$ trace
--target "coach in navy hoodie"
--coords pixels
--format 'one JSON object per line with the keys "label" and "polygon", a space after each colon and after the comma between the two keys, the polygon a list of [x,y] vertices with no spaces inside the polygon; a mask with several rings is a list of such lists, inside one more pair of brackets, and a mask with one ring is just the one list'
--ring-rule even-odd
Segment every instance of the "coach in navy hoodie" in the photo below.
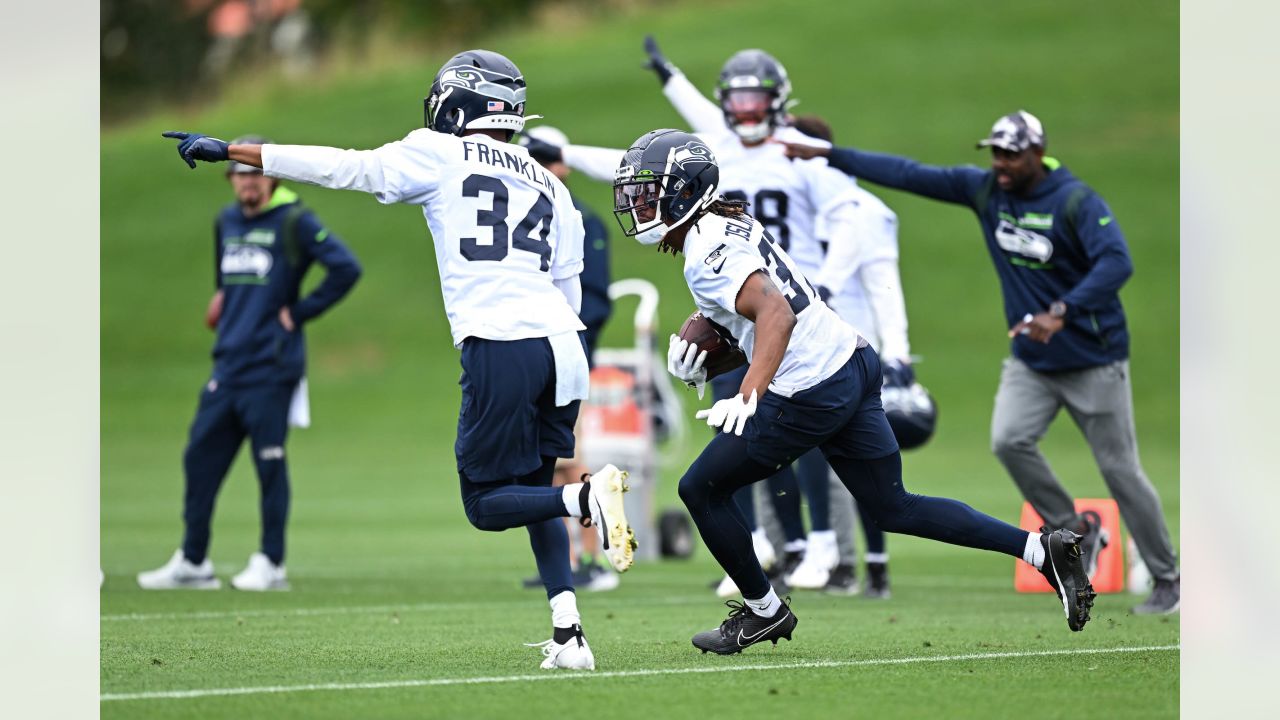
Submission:
{"label": "coach in navy hoodie", "polygon": [[978,146],[992,148],[992,168],[928,166],[906,158],[851,149],[787,145],[789,156],[803,159],[825,156],[831,166],[863,180],[972,208],[977,215],[1002,287],[1006,320],[1012,342],[1012,356],[1004,363],[992,421],[992,447],[1030,503],[1049,525],[1082,532],[1086,566],[1093,573],[1098,552],[1108,539],[1095,512],[1076,515],[1072,498],[1055,476],[1037,446],[1059,409],[1065,405],[1089,442],[1104,477],[1157,583],[1151,597],[1134,612],[1165,613],[1179,609],[1180,583],[1177,563],[1159,498],[1138,462],[1128,365],[1129,335],[1118,291],[1134,270],[1122,232],[1103,199],[1056,160],[1046,156],[1043,126],[1034,115],[1021,111],[1001,117]]}
{"label": "coach in navy hoodie", "polygon": [[[262,531],[260,550],[252,555],[245,570],[232,579],[233,586],[245,590],[287,589],[284,567],[285,529],[291,493],[284,449],[292,401],[305,402],[305,385],[299,386],[305,372],[304,326],[347,295],[362,273],[356,258],[300,201],[296,194],[256,168],[231,162],[227,174],[237,198],[220,212],[213,227],[216,291],[206,320],[218,332],[213,351],[214,370],[203,390],[184,454],[185,488],[183,517],[186,529],[182,546],[164,567],[138,575],[139,584],[146,589],[212,589],[221,586],[207,557],[214,502],[223,481],[246,436],[251,442],[252,456],[260,483]],[[326,267],[326,277],[309,295],[299,296],[303,278],[315,261]],[[251,137],[242,142],[266,142]]]}

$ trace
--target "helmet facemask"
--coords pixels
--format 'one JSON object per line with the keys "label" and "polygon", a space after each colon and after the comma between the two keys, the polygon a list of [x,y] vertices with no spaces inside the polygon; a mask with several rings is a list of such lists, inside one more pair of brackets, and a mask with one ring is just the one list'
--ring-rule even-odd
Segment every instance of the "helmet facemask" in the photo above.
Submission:
{"label": "helmet facemask", "polygon": [[633,176],[629,179],[621,177],[615,179],[614,190],[615,197],[614,214],[624,234],[629,237],[634,237],[643,244],[652,244],[658,242],[667,232],[661,218],[663,214],[659,208],[661,197],[659,177],[650,173],[638,178]]}
{"label": "helmet facemask", "polygon": [[785,68],[772,56],[760,49],[747,49],[734,54],[723,66],[715,90],[715,97],[720,106],[727,124],[743,142],[752,145],[762,142],[779,127],[785,124],[791,88]]}
{"label": "helmet facemask", "polygon": [[661,251],[678,249],[665,241],[669,232],[702,216],[714,200],[718,186],[718,168],[709,149],[693,136],[673,131],[662,131],[671,134],[657,144],[648,144],[630,149],[615,175],[614,187],[615,195],[614,214],[624,234],[646,245],[658,244]]}
{"label": "helmet facemask", "polygon": [[771,135],[776,126],[774,107],[777,95],[769,90],[754,88],[730,89],[722,94],[721,107],[727,122],[732,130],[745,142],[754,144],[761,142]]}

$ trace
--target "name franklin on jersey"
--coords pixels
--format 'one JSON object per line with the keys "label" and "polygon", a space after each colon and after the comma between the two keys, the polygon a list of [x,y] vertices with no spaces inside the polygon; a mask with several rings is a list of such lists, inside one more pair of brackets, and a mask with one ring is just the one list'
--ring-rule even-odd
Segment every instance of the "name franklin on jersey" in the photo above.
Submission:
{"label": "name franklin on jersey", "polygon": [[548,173],[528,159],[521,158],[511,153],[492,148],[482,143],[463,140],[464,160],[484,163],[499,167],[505,167],[524,176],[534,183],[545,187],[551,197],[555,198],[555,186],[551,181]]}

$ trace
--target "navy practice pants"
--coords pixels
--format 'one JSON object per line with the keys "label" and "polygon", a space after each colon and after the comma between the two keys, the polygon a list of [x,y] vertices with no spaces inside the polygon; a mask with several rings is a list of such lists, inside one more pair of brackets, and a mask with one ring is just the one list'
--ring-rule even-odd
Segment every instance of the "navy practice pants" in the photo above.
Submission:
{"label": "navy practice pants", "polygon": [[262,530],[260,550],[274,563],[282,565],[285,555],[285,532],[290,500],[289,478],[284,448],[288,430],[288,412],[295,384],[268,384],[233,388],[210,381],[202,391],[183,457],[185,480],[183,553],[189,561],[198,564],[205,560],[210,540],[210,525],[218,492],[243,441],[248,437],[259,482]]}
{"label": "navy practice pants", "polygon": [[679,492],[710,551],[748,599],[762,598],[771,587],[753,552],[749,529],[731,497],[742,486],[764,479],[812,448],[819,447],[839,478],[883,531],[909,534],[975,548],[997,551],[1021,558],[1027,532],[981,513],[959,501],[907,493],[901,479],[901,455],[880,403],[881,371],[879,358],[870,346],[855,351],[847,364],[821,384],[788,398],[769,392],[759,400],[756,414],[749,420],[742,436],[718,433],[681,479]]}

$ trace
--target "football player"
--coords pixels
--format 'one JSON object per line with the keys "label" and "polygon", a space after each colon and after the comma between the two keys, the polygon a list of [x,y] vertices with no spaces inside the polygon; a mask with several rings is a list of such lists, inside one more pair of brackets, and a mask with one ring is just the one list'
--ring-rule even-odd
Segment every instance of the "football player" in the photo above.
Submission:
{"label": "football player", "polygon": [[[870,339],[887,359],[886,377],[905,377],[911,373],[905,311],[897,270],[896,215],[876,197],[831,168],[789,162],[776,141],[828,145],[787,124],[790,84],[785,68],[768,53],[754,49],[737,52],[723,66],[715,91],[718,104],[705,98],[661,52],[652,36],[645,39],[649,67],[658,75],[664,93],[696,133],[715,152],[722,169],[722,190],[727,198],[746,201],[754,214],[809,277],[815,278],[822,299],[853,323],[878,330]],[[809,501],[811,531],[805,540],[797,505],[778,504],[778,499],[794,499],[773,486],[768,494],[788,541],[784,548],[785,583],[793,587],[851,593],[858,590],[853,563],[841,561],[840,546],[852,549],[853,504],[838,500],[833,523],[829,469],[817,452],[801,457],[796,466],[799,483]],[[884,533],[863,518],[867,546],[868,596],[884,598],[890,595]],[[571,146],[561,150],[567,163],[598,179],[609,180],[621,151]],[[751,527],[758,557],[765,563],[774,553],[752,511],[749,488],[737,497]],[[731,397],[746,368],[711,380],[714,400]],[[670,359],[683,355],[689,348],[673,338]],[[719,586],[723,597],[737,592],[727,578]],[[770,486],[779,485],[782,478],[773,478]]]}
{"label": "football player", "polygon": [[484,49],[454,55],[437,73],[424,103],[425,127],[374,150],[361,151],[312,146],[230,144],[199,134],[165,133],[179,140],[178,153],[193,169],[197,161],[235,161],[264,169],[266,176],[370,193],[383,203],[420,205],[433,237],[445,306],[455,346],[461,350],[462,397],[455,451],[465,515],[476,528],[490,532],[525,526],[552,609],[553,638],[541,644],[544,668],[594,669],[594,657],[584,638],[572,582],[567,536],[561,517],[576,517],[597,527],[606,556],[620,573],[633,564],[634,536],[623,511],[626,474],[609,464],[585,481],[556,488],[551,485],[556,459],[573,456],[575,419],[588,387],[588,366],[581,335],[579,274],[583,267],[583,224],[564,184],[509,141],[525,124],[526,82],[517,67],[504,56]]}
{"label": "football player", "polygon": [[[866,506],[880,529],[1008,554],[1038,567],[1058,593],[1071,630],[1082,630],[1095,597],[1080,561],[1079,536],[1066,529],[1032,534],[979,512],[959,501],[911,494],[902,486],[900,450],[880,405],[882,369],[878,354],[866,339],[825,304],[816,289],[766,228],[744,211],[744,204],[719,195],[719,169],[713,151],[696,136],[674,130],[656,130],[641,136],[623,156],[614,180],[615,214],[624,233],[663,252],[684,253],[684,277],[700,311],[735,336],[751,362],[737,393],[696,414],[711,427],[721,428],[680,480],[679,492],[709,550],[741,590],[745,603],[730,601],[731,615],[717,628],[694,635],[692,642],[699,649],[728,655],[760,642],[790,638],[798,619],[772,589],[752,549],[750,534],[731,496],[737,489],[765,478],[811,449],[819,448],[847,489]],[[700,352],[694,361],[675,367],[679,379],[690,382],[706,357]]]}

